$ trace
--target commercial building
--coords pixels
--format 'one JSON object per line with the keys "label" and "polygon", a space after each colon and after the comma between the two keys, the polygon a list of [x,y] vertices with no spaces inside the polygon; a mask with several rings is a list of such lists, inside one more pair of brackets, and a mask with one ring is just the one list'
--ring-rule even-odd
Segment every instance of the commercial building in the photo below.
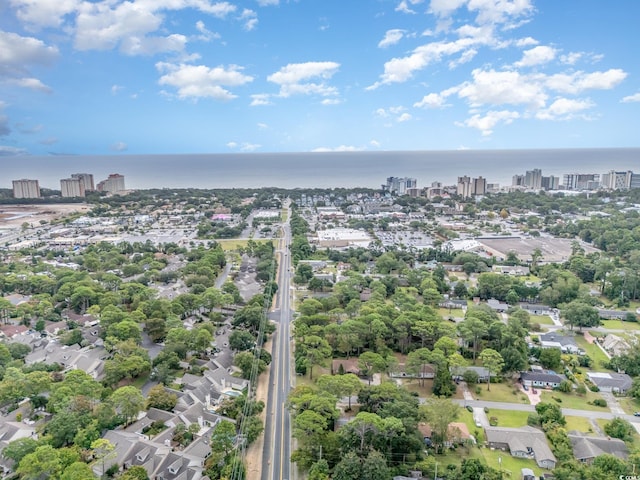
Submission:
{"label": "commercial building", "polygon": [[541,188],[547,191],[550,190],[555,190],[559,189],[560,184],[560,180],[559,177],[551,176],[543,176],[541,179]]}
{"label": "commercial building", "polygon": [[600,174],[587,174],[573,173],[571,174],[565,174],[563,177],[563,184],[566,190],[591,190],[599,188],[600,184]]}
{"label": "commercial building", "polygon": [[525,175],[524,184],[527,188],[534,190],[540,190],[542,187],[542,173],[541,169],[535,169],[530,171],[526,171]]}
{"label": "commercial building", "polygon": [[83,173],[76,173],[71,175],[71,179],[78,179],[84,187],[84,191],[91,191],[95,190],[93,174]]}
{"label": "commercial building", "polygon": [[125,191],[125,178],[123,175],[117,174],[109,174],[108,178],[98,183],[97,190],[103,192],[116,193]]}
{"label": "commercial building", "polygon": [[69,178],[60,180],[61,188],[61,196],[65,198],[81,197],[85,197],[85,186],[83,181],[78,178]]}
{"label": "commercial building", "polygon": [[467,176],[458,177],[457,190],[457,194],[463,197],[463,198],[467,198],[478,195],[483,195],[486,193],[487,187],[486,179],[481,176],[477,178],[471,178]]}
{"label": "commercial building", "polygon": [[24,179],[18,180],[12,180],[13,188],[13,194],[15,199],[24,198],[40,198],[40,189],[38,180]]}
{"label": "commercial building", "polygon": [[413,189],[417,188],[417,181],[415,178],[401,177],[388,177],[385,185],[382,185],[382,189],[387,192],[398,195],[405,195],[409,189]]}
{"label": "commercial building", "polygon": [[626,190],[630,188],[632,180],[633,172],[631,171],[619,171],[610,170],[610,171],[602,175],[601,186],[602,188],[612,190]]}

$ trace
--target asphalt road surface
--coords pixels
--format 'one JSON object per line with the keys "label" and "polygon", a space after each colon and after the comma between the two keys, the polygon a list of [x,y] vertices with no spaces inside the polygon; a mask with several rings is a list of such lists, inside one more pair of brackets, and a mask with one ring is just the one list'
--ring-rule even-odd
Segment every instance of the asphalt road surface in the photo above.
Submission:
{"label": "asphalt road surface", "polygon": [[288,221],[283,227],[283,234],[278,252],[279,258],[277,305],[271,316],[278,324],[272,347],[272,365],[267,410],[263,459],[262,480],[291,480],[291,416],[286,406],[291,384],[290,322],[291,318],[290,271],[291,263],[289,247],[291,242],[291,235]]}

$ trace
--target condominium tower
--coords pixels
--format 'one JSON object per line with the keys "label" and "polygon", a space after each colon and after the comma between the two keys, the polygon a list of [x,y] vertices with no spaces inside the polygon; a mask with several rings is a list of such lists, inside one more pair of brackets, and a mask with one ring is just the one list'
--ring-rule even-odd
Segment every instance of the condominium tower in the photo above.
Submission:
{"label": "condominium tower", "polygon": [[24,198],[40,198],[40,189],[38,180],[24,179],[18,180],[12,180],[13,188],[13,194],[15,199]]}

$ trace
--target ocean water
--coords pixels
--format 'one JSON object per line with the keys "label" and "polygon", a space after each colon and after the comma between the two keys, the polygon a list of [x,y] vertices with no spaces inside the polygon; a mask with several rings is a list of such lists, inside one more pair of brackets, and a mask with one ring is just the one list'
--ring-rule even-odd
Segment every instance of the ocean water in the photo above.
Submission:
{"label": "ocean water", "polygon": [[434,180],[453,185],[459,176],[484,177],[490,183],[510,186],[512,176],[538,167],[545,176],[560,176],[569,173],[604,173],[610,170],[640,172],[640,148],[612,148],[606,149],[502,150],[417,151],[292,153],[128,155],[98,156],[29,156],[7,157],[0,159],[0,188],[11,188],[11,180],[23,178],[38,179],[41,187],[60,189],[60,179],[67,178],[73,173],[93,173],[96,184],[112,173],[124,174],[127,189],[168,188],[258,188],[262,187],[307,188],[358,187],[379,188],[389,176],[417,178],[419,188],[430,185]]}

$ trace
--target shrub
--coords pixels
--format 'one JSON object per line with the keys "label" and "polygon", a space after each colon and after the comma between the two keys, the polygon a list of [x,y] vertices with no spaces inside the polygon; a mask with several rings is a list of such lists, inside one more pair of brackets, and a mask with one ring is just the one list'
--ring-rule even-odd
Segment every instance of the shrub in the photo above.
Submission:
{"label": "shrub", "polygon": [[554,396],[551,398],[558,403],[562,403],[562,399],[558,397]]}
{"label": "shrub", "polygon": [[596,385],[589,385],[589,389],[593,392],[599,392],[599,387]]}
{"label": "shrub", "polygon": [[481,387],[477,386],[475,389],[475,391],[476,395],[480,395],[482,391]]}
{"label": "shrub", "polygon": [[489,418],[489,422],[490,426],[497,426],[498,424],[498,418],[494,416],[493,416]]}
{"label": "shrub", "polygon": [[603,399],[596,399],[591,403],[595,406],[602,407],[607,407],[607,402]]}
{"label": "shrub", "polygon": [[484,407],[484,411],[485,413],[489,413],[489,409],[488,407]]}
{"label": "shrub", "polygon": [[540,420],[540,416],[536,413],[532,413],[528,415],[527,421],[527,425],[532,426],[540,426],[541,421]]}
{"label": "shrub", "polygon": [[576,390],[576,393],[581,396],[587,394],[587,390],[584,384],[579,384]]}

